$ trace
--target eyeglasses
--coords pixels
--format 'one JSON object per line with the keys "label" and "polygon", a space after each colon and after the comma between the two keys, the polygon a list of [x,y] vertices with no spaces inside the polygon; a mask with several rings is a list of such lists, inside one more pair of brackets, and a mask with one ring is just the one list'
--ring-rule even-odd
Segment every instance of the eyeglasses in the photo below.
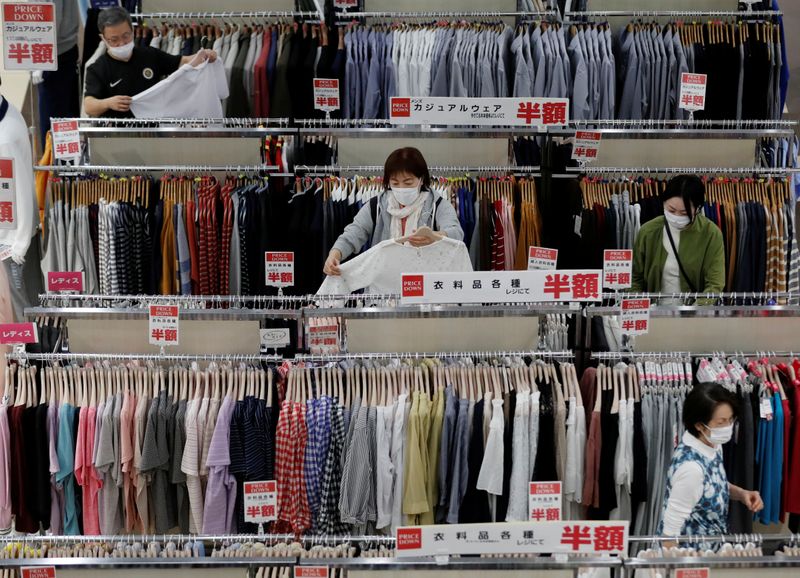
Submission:
{"label": "eyeglasses", "polygon": [[116,36],[107,38],[104,37],[104,40],[108,45],[113,47],[122,46],[132,41],[134,32],[130,31],[125,33],[120,36]]}

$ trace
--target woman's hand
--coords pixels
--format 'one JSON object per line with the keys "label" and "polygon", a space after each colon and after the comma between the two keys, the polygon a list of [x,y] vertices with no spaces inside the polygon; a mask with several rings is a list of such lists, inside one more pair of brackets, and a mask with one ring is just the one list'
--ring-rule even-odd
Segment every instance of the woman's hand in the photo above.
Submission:
{"label": "woman's hand", "polygon": [[764,508],[764,504],[759,492],[755,491],[742,490],[742,493],[739,501],[745,505],[751,512],[756,513],[760,511]]}
{"label": "woman's hand", "polygon": [[732,499],[745,505],[751,512],[756,513],[760,511],[764,508],[764,504],[759,492],[747,490],[733,484],[729,484],[729,490]]}
{"label": "woman's hand", "polygon": [[326,275],[333,276],[340,276],[341,274],[340,267],[339,267],[342,257],[341,252],[337,249],[332,249],[329,253],[325,263],[323,271]]}
{"label": "woman's hand", "polygon": [[421,227],[405,240],[414,247],[420,247],[432,244],[440,240],[446,236],[442,233],[433,231],[428,227]]}

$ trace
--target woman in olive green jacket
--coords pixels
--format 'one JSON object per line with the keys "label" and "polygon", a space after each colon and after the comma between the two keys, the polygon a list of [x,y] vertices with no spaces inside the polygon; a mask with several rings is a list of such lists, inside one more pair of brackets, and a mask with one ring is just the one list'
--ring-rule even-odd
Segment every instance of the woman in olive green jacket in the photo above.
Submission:
{"label": "woman in olive green jacket", "polygon": [[[664,205],[664,216],[655,218],[641,227],[634,246],[632,286],[632,291],[656,293],[679,293],[683,292],[718,293],[723,291],[725,283],[725,257],[722,233],[717,225],[703,215],[702,208],[705,201],[705,188],[701,178],[689,175],[683,175],[671,179],[660,198]],[[677,249],[677,260],[673,246]]]}

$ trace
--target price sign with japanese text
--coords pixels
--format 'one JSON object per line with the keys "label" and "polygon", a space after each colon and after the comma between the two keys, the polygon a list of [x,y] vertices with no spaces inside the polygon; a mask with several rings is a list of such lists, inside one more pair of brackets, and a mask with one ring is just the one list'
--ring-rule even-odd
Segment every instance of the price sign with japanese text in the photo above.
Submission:
{"label": "price sign with japanese text", "polygon": [[529,247],[528,270],[555,270],[557,265],[558,250],[548,248],[531,246]]}
{"label": "price sign with japanese text", "polygon": [[80,158],[80,139],[78,129],[78,121],[73,120],[69,121],[57,121],[52,123],[52,132],[53,150],[57,160],[76,161]]}
{"label": "price sign with japanese text", "polygon": [[0,324],[0,345],[20,345],[38,343],[38,333],[35,323],[9,323],[7,324]]}
{"label": "price sign with japanese text", "polygon": [[55,6],[52,2],[7,2],[2,4],[3,22],[3,44],[4,64],[5,70],[33,70],[52,71],[57,70],[57,60]]}
{"label": "price sign with japanese text", "polygon": [[583,162],[590,162],[597,159],[598,152],[602,134],[601,132],[591,131],[576,131],[575,140],[572,152],[572,159]]}
{"label": "price sign with japanese text", "polygon": [[329,578],[329,566],[312,566],[294,565],[294,578]]}
{"label": "price sign with japanese text", "polygon": [[16,212],[16,201],[14,171],[14,162],[12,158],[0,158],[0,229],[17,229]]}
{"label": "price sign with japanese text", "polygon": [[606,289],[623,289],[630,288],[632,283],[632,250],[604,250],[603,279],[603,287]]}
{"label": "price sign with japanese text", "polygon": [[544,521],[508,523],[436,525],[401,527],[396,530],[396,557],[402,557],[474,554],[626,554],[628,550],[628,521]]}
{"label": "price sign with japanese text", "polygon": [[149,344],[159,346],[177,346],[179,343],[179,307],[170,305],[149,305]]}
{"label": "price sign with japanese text", "polygon": [[290,328],[270,328],[268,329],[260,329],[260,343],[262,347],[266,349],[281,348],[289,345],[291,341]]}
{"label": "price sign with japanese text", "polygon": [[679,105],[681,109],[692,111],[703,110],[705,107],[705,103],[707,80],[707,74],[681,73],[681,79]]}
{"label": "price sign with japanese text", "polygon": [[54,566],[37,566],[35,567],[21,567],[21,578],[56,578],[56,570]]}
{"label": "price sign with japanese text", "polygon": [[288,287],[294,285],[294,252],[265,252],[265,266],[266,286],[279,287],[277,288]]}
{"label": "price sign with japanese text", "polygon": [[710,578],[710,572],[709,568],[676,568],[674,571],[675,578]]}
{"label": "price sign with japanese text", "polygon": [[322,323],[324,324],[310,326],[309,331],[309,349],[312,354],[327,354],[339,352],[339,327],[334,323]]}
{"label": "price sign with japanese text", "polygon": [[313,80],[314,96],[314,109],[326,112],[331,112],[340,109],[340,104],[339,79],[330,79],[316,78]]}
{"label": "price sign with japanese text", "polygon": [[47,291],[52,293],[63,292],[83,292],[83,272],[47,272]]}
{"label": "price sign with japanese text", "polygon": [[460,97],[391,97],[390,120],[391,124],[416,125],[452,125],[525,126],[534,127],[565,126],[569,118],[569,100],[560,98],[482,98]]}
{"label": "price sign with japanese text", "polygon": [[562,484],[559,480],[555,482],[529,482],[529,520],[534,522],[545,521],[560,521],[562,518]]}
{"label": "price sign with japanese text", "polygon": [[456,273],[402,274],[401,304],[466,303],[526,303],[535,302],[600,301],[602,292],[602,272],[598,270],[532,271],[483,271]]}
{"label": "price sign with japanese text", "polygon": [[650,309],[650,298],[641,299],[633,298],[631,299],[622,299],[621,304],[620,326],[623,334],[632,335],[640,335],[645,334],[649,331]]}
{"label": "price sign with japanese text", "polygon": [[277,497],[277,488],[276,481],[266,481],[244,482],[243,492],[244,494],[244,520],[251,523],[262,524],[276,519]]}

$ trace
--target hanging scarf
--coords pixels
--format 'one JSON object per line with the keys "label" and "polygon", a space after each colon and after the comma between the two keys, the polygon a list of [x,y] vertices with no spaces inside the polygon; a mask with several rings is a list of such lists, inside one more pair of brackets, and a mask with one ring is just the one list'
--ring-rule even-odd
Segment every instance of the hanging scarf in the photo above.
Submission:
{"label": "hanging scarf", "polygon": [[[388,191],[388,201],[387,210],[391,216],[390,233],[392,239],[397,239],[412,234],[418,227],[419,220],[422,210],[430,192],[422,190],[412,204],[405,206],[400,205],[391,191]],[[403,224],[404,218],[406,219],[404,229]]]}

